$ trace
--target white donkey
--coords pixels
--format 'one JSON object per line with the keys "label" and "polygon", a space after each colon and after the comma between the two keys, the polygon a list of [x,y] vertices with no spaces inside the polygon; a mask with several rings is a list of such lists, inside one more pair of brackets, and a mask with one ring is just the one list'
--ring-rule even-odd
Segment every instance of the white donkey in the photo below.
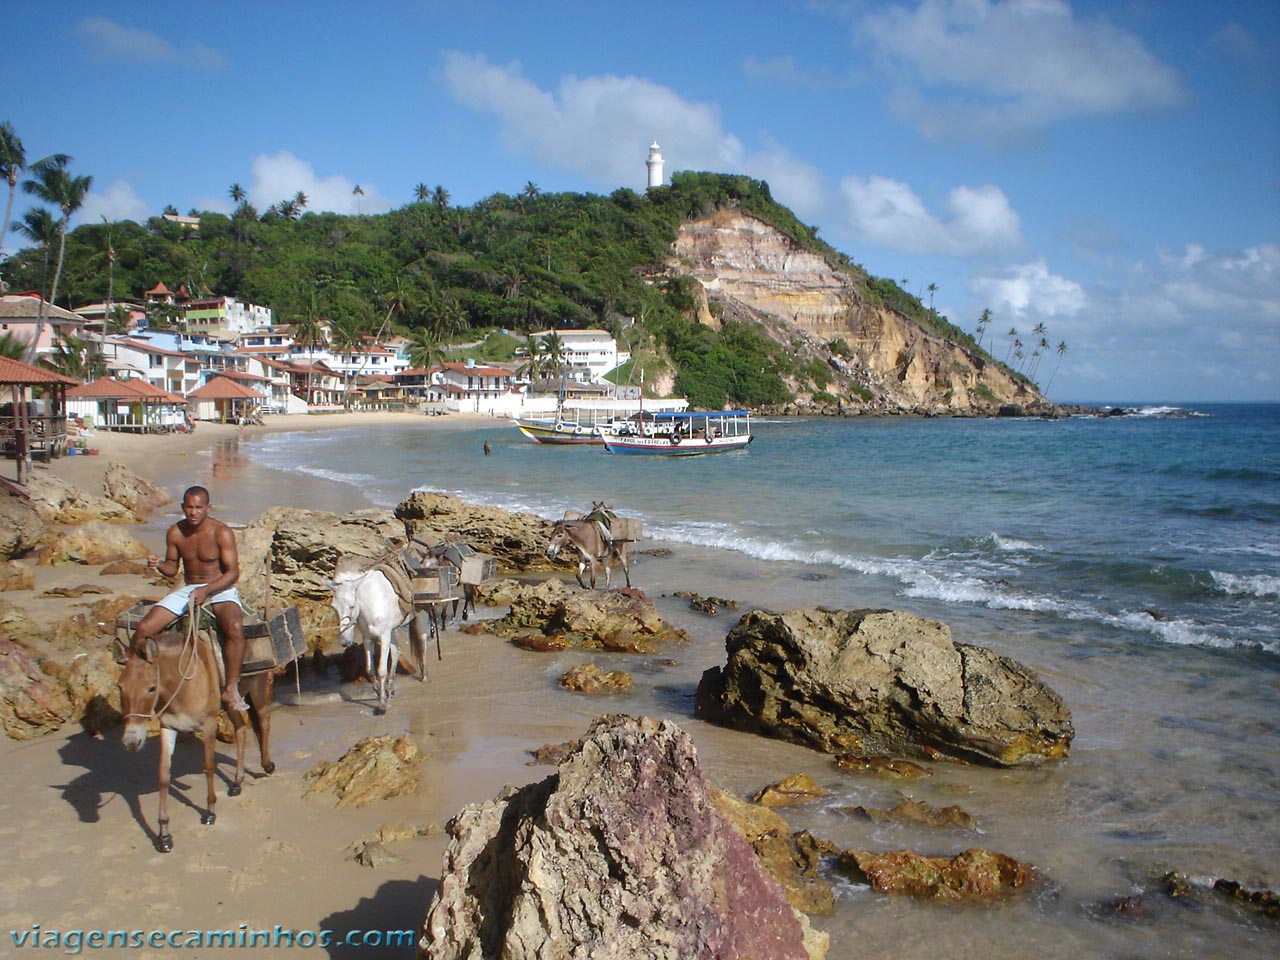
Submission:
{"label": "white donkey", "polygon": [[366,671],[375,688],[379,710],[385,711],[389,697],[394,693],[394,679],[399,660],[399,651],[394,639],[394,631],[412,619],[412,612],[408,616],[403,612],[395,590],[385,574],[376,569],[363,571],[340,567],[329,584],[334,593],[332,605],[339,619],[340,640],[345,647],[357,642],[363,643],[366,656]]}

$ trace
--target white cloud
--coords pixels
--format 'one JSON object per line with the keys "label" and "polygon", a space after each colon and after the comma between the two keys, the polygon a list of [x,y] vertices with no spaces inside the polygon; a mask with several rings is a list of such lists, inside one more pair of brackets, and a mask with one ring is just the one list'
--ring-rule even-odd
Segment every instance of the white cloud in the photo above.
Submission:
{"label": "white cloud", "polygon": [[947,196],[945,218],[932,214],[917,194],[906,183],[879,176],[865,178],[852,176],[840,182],[850,228],[859,239],[892,249],[917,253],[939,253],[956,256],[970,256],[1020,246],[1022,242],[1019,217],[1002,191],[993,185],[955,187]]}
{"label": "white cloud", "polygon": [[86,42],[89,58],[96,62],[116,63],[123,67],[140,63],[184,63],[207,69],[219,68],[225,65],[225,58],[218,52],[199,44],[191,44],[184,54],[173,44],[152,31],[126,26],[104,17],[90,17],[80,21],[76,30]]}
{"label": "white cloud", "polygon": [[260,155],[254,160],[251,168],[252,178],[246,190],[248,200],[261,212],[283,200],[290,199],[300,191],[306,195],[308,202],[305,210],[313,212],[328,211],[344,214],[385,212],[393,207],[392,202],[383,196],[370,183],[359,184],[364,194],[358,197],[353,193],[356,183],[340,175],[319,177],[310,163],[299,158],[285,150],[272,155]]}
{"label": "white cloud", "polygon": [[144,223],[151,215],[150,207],[133,189],[129,183],[123,180],[116,180],[104,191],[91,190],[81,207],[73,217],[79,223],[95,223],[105,216],[109,221],[128,220]]}
{"label": "white cloud", "polygon": [[1152,54],[1138,37],[1103,18],[1077,19],[1069,3],[1057,0],[923,0],[913,8],[900,5],[870,14],[858,22],[857,40],[871,47],[892,85],[891,107],[928,137],[958,136],[1002,139],[1021,135],[1062,118],[1080,115],[1120,113],[1178,104],[1185,94],[1177,73]]}
{"label": "white cloud", "polygon": [[544,92],[523,76],[520,64],[493,65],[483,56],[452,52],[445,54],[443,73],[453,97],[465,105],[496,116],[501,122],[501,140],[512,151],[528,151],[542,163],[581,175],[600,185],[643,184],[643,155],[651,139],[660,141],[665,155],[679,157],[680,169],[732,169],[740,167],[744,151],[740,141],[722,129],[719,113],[715,106],[687,101],[666,87],[638,77],[607,75],[587,77],[564,76],[554,92]]}
{"label": "white cloud", "polygon": [[969,282],[974,293],[998,315],[1011,316],[1015,321],[1040,320],[1075,316],[1088,306],[1088,298],[1081,284],[1050,272],[1046,260],[1041,258],[1027,263],[1013,266],[1000,276],[977,277]]}

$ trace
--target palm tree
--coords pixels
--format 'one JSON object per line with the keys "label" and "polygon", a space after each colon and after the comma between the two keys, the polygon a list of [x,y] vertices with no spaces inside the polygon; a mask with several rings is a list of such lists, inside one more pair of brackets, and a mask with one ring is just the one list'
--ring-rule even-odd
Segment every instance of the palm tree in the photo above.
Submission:
{"label": "palm tree", "polygon": [[[65,155],[55,155],[39,161],[30,168],[36,179],[24,181],[23,186],[24,191],[61,210],[62,216],[59,226],[59,252],[48,303],[55,301],[64,260],[66,232],[71,214],[80,208],[92,184],[92,176],[73,177],[67,169],[70,158]],[[33,358],[44,328],[44,311],[42,307],[30,348]]]}
{"label": "palm tree", "polygon": [[26,342],[19,339],[13,334],[9,332],[2,332],[0,336],[0,356],[12,360],[21,360],[26,350]]}
{"label": "palm tree", "polygon": [[1013,346],[1019,333],[1016,328],[1011,326],[1006,335],[1011,338],[1011,342],[1006,354],[1006,366],[1009,362],[1010,356],[1013,350]]}
{"label": "palm tree", "polygon": [[431,200],[434,207],[440,210],[447,209],[451,200],[449,192],[441,185],[437,185],[431,196]]}
{"label": "palm tree", "polygon": [[931,282],[926,288],[930,294],[930,299],[929,310],[931,317],[934,315],[934,295],[938,289],[937,284]]}
{"label": "palm tree", "polygon": [[46,207],[32,207],[13,227],[14,232],[26,237],[41,248],[43,260],[40,289],[44,291],[48,278],[48,262],[54,242],[57,237],[57,221]]}
{"label": "palm tree", "polygon": [[245,201],[247,194],[243,187],[237,182],[232,184],[229,191],[229,195],[235,204],[239,205]]}
{"label": "palm tree", "polygon": [[108,291],[99,345],[99,355],[105,358],[106,318],[112,309],[114,286],[114,269],[116,262],[116,252],[113,241],[112,223],[103,214],[102,219],[105,226],[105,232],[102,236],[102,254],[105,258],[108,266]]}
{"label": "palm tree", "polygon": [[414,189],[414,193],[415,199],[419,202],[425,201],[430,195],[430,189],[424,182],[419,182]]}
{"label": "palm tree", "polygon": [[414,328],[408,351],[408,356],[410,363],[414,369],[428,371],[433,364],[443,359],[444,353],[442,346],[435,332],[427,327],[423,326]]}
{"label": "palm tree", "polygon": [[558,333],[553,330],[542,338],[542,353],[547,365],[545,366],[558,376],[565,361],[565,346]]}
{"label": "palm tree", "polygon": [[352,194],[356,197],[357,211],[357,215],[360,215],[360,202],[359,198],[363,196],[364,192],[362,188],[359,184],[356,184],[353,189]]}
{"label": "palm tree", "polygon": [[[1031,371],[1031,376],[1034,378],[1038,370],[1039,365],[1044,355],[1048,354],[1050,344],[1046,337],[1041,336],[1038,341],[1035,353],[1033,355],[1036,359]],[[1043,330],[1043,323],[1039,327]]]}
{"label": "palm tree", "polygon": [[7,121],[0,123],[0,173],[8,182],[8,195],[3,223],[0,229],[0,250],[3,249],[4,239],[9,230],[13,203],[19,176],[25,165],[25,154],[23,145],[11,124]]}
{"label": "palm tree", "polygon": [[83,381],[93,380],[100,376],[104,368],[103,355],[90,353],[87,343],[71,334],[60,339],[53,350],[40,358],[40,365],[67,376]]}
{"label": "palm tree", "polygon": [[542,339],[531,334],[526,339],[524,348],[527,356],[526,361],[516,372],[531,381],[535,380],[542,371],[543,361]]}
{"label": "palm tree", "polygon": [[296,199],[281,200],[276,206],[279,214],[282,218],[290,220],[296,219],[300,212]]}
{"label": "palm tree", "polygon": [[104,329],[112,335],[121,335],[127,333],[130,316],[130,312],[125,306],[117,304],[104,316]]}
{"label": "palm tree", "polygon": [[[290,318],[290,322],[293,326],[293,342],[310,348],[308,355],[309,364],[314,365],[314,349],[325,342],[323,323],[322,303],[318,291],[312,287],[306,301],[300,311]],[[314,374],[309,372],[307,380],[309,404],[314,402]]]}
{"label": "palm tree", "polygon": [[1062,358],[1067,350],[1067,346],[1065,341],[1060,341],[1056,348],[1058,358],[1053,372],[1048,383],[1043,391],[1047,394],[1048,390],[1052,383],[1061,364]]}
{"label": "palm tree", "polygon": [[308,206],[309,199],[303,191],[299,190],[293,197],[293,203],[296,205],[298,214],[300,215],[302,211]]}
{"label": "palm tree", "polygon": [[992,319],[990,308],[983,310],[977,323],[978,341],[978,347],[981,348],[983,335],[985,330],[989,325]]}
{"label": "palm tree", "polygon": [[360,319],[353,314],[333,319],[331,326],[331,344],[342,354],[344,361],[344,398],[349,404],[350,395],[351,367],[355,350],[362,345],[365,328]]}

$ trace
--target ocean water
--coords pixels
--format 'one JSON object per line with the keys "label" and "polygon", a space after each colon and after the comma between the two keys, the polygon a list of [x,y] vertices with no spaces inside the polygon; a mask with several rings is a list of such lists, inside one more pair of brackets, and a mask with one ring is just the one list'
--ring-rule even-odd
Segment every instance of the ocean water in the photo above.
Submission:
{"label": "ocean water", "polygon": [[[762,421],[746,451],[695,458],[611,457],[598,448],[535,446],[509,427],[437,430],[410,423],[343,431],[278,434],[244,442],[243,452],[264,466],[353,488],[372,504],[391,506],[419,488],[549,517],[601,500],[646,524],[632,576],[693,639],[676,656],[621,665],[638,679],[632,694],[606,708],[668,716],[690,729],[713,781],[744,793],[803,768],[832,791],[826,802],[787,814],[792,823],[848,847],[951,854],[977,845],[1033,862],[1043,879],[1033,894],[995,907],[960,910],[883,897],[855,884],[841,884],[837,914],[815,922],[833,934],[833,958],[872,950],[896,957],[968,956],[1123,957],[1272,956],[1280,949],[1278,926],[1228,904],[1186,905],[1162,898],[1152,877],[1175,869],[1202,884],[1224,876],[1256,889],[1280,887],[1280,405],[1168,405],[1124,417],[1027,420],[878,419]],[[723,637],[741,611],[812,606],[903,609],[947,622],[958,640],[992,648],[1037,670],[1071,708],[1077,733],[1070,760],[1034,769],[1009,771],[946,765],[907,787],[841,774],[820,754],[716,729],[692,719],[692,695],[702,670],[724,661]],[[900,792],[940,806],[957,802],[979,820],[978,834],[865,824],[838,812],[847,805],[893,806]],[[680,589],[737,601],[738,611],[703,617],[672,595]],[[1145,913],[1118,915],[1107,903],[1140,894]],[[549,672],[544,694],[548,711],[561,699]]]}

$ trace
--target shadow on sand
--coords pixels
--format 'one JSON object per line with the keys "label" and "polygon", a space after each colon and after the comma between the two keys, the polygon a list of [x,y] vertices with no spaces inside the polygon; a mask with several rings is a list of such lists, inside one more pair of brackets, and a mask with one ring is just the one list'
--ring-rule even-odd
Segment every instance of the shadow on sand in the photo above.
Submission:
{"label": "shadow on sand", "polygon": [[428,906],[441,885],[437,878],[421,877],[417,881],[395,880],[383,884],[372,897],[360,899],[356,906],[349,910],[332,913],[321,920],[321,928],[332,931],[332,941],[326,949],[331,960],[367,960],[375,951],[379,958],[412,960],[417,957],[417,943]]}
{"label": "shadow on sand", "polygon": [[[118,727],[99,737],[83,732],[72,735],[58,751],[64,765],[69,768],[81,768],[85,771],[64,784],[52,784],[51,788],[60,791],[62,799],[74,808],[82,823],[100,822],[102,808],[117,799],[127,804],[132,815],[153,846],[158,838],[154,823],[158,806],[159,738],[151,735],[138,753],[131,754],[123,748]],[[171,765],[170,794],[175,803],[170,812],[172,817],[182,816],[181,807],[189,808],[196,819],[204,812],[205,790],[202,749],[198,739],[180,735]],[[234,771],[234,755],[227,757],[216,750],[216,787],[220,799],[225,796]],[[246,769],[246,779],[266,776],[260,772]],[[144,812],[144,799],[149,805],[150,815]]]}

